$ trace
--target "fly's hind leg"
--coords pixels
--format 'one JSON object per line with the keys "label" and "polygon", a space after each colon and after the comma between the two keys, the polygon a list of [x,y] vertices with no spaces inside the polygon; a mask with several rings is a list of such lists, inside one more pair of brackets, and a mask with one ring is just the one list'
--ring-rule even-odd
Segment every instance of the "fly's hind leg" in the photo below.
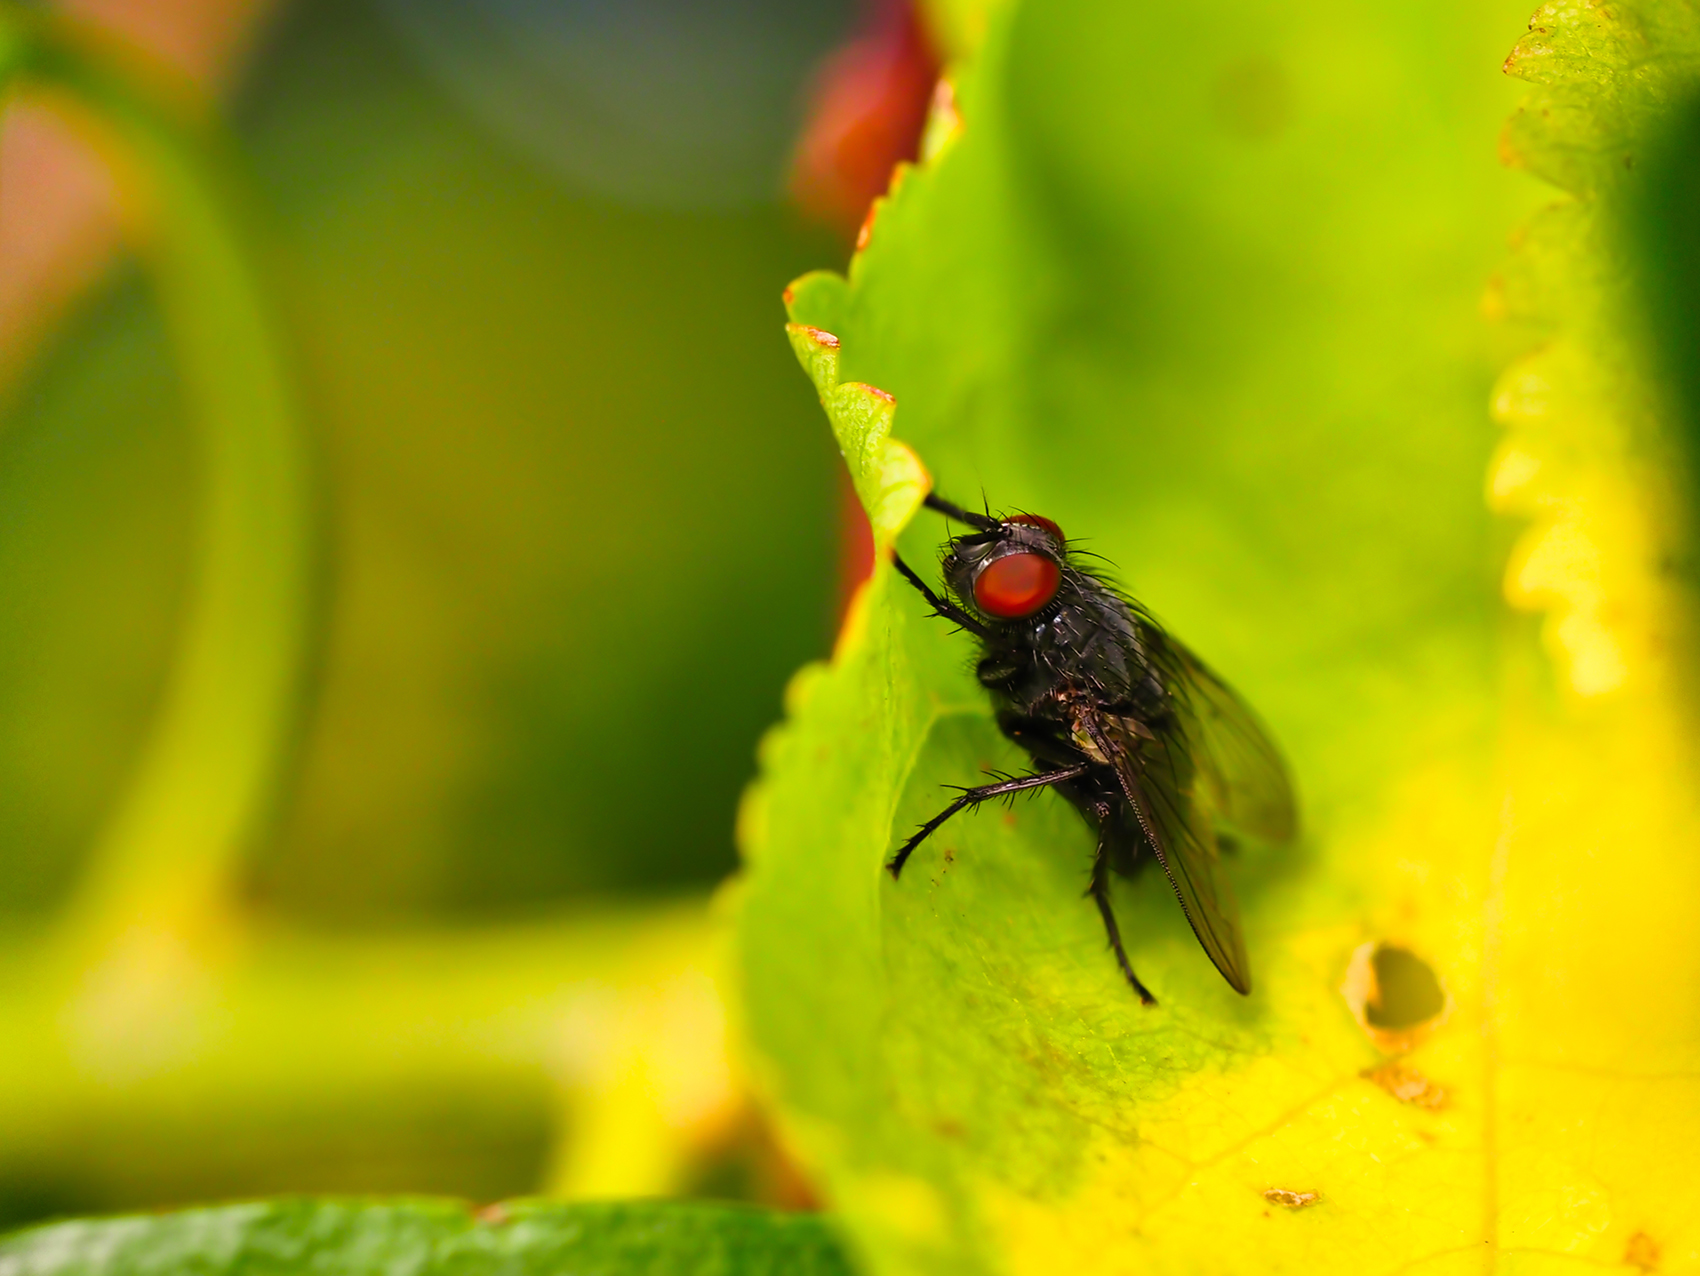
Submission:
{"label": "fly's hind leg", "polygon": [[1156,999],[1137,977],[1125,952],[1110,897],[1110,868],[1107,826],[1113,815],[1109,808],[1100,805],[1096,810],[1100,825],[1098,846],[1094,859],[1090,885],[1087,893],[1095,902],[1100,913],[1110,945],[1121,971],[1144,1006],[1157,1005]]}
{"label": "fly's hind leg", "polygon": [[1057,784],[1077,778],[1088,770],[1085,763],[962,790],[960,796],[942,812],[921,826],[896,853],[886,866],[894,878],[898,878],[907,859],[918,846],[949,819],[965,808],[976,806],[991,798]]}

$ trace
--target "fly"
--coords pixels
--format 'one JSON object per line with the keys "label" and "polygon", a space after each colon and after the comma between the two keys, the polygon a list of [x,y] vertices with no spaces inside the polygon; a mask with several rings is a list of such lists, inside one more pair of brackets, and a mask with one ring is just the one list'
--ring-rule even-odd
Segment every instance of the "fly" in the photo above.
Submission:
{"label": "fly", "polygon": [[999,729],[1033,758],[1034,773],[969,788],[907,840],[886,864],[895,879],[918,846],[955,814],[997,797],[1050,786],[1079,809],[1098,837],[1087,893],[1097,906],[1120,970],[1145,1005],[1156,1004],[1126,957],[1108,888],[1111,870],[1130,876],[1148,857],[1160,865],[1205,953],[1236,992],[1249,993],[1252,981],[1235,898],[1221,863],[1221,835],[1239,834],[1278,844],[1292,840],[1296,825],[1294,794],[1283,759],[1247,705],[1180,642],[1169,636],[1141,606],[1079,565],[1058,525],[1041,516],[976,514],[930,494],[926,506],[973,529],[950,539],[942,559],[945,593],[937,594],[898,557],[894,564],[939,615],[976,637],[982,648],[975,675],[995,698]]}

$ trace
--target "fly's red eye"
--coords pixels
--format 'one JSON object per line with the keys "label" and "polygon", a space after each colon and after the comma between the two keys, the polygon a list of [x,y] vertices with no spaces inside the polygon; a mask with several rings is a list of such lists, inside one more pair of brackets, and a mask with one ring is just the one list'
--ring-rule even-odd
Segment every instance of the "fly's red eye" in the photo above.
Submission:
{"label": "fly's red eye", "polygon": [[1061,529],[1054,521],[1042,516],[1029,514],[1017,514],[1003,521],[1007,522],[1039,527],[1051,533],[1059,542],[1067,540]]}
{"label": "fly's red eye", "polygon": [[1018,552],[999,557],[986,566],[974,581],[973,592],[976,605],[986,614],[1003,619],[1021,619],[1036,613],[1052,600],[1060,585],[1060,569],[1057,563],[1041,554]]}

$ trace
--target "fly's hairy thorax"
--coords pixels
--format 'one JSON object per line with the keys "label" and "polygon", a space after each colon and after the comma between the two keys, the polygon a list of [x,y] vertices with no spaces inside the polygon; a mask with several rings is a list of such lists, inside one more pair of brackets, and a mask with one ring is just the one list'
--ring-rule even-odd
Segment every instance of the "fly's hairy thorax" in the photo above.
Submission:
{"label": "fly's hairy thorax", "polygon": [[1010,708],[1023,715],[1069,724],[1083,701],[1149,722],[1165,713],[1168,699],[1160,677],[1150,660],[1139,619],[1125,601],[1093,577],[1069,569],[1054,605],[1030,621],[1004,626],[984,640],[985,653],[976,670],[980,681]]}

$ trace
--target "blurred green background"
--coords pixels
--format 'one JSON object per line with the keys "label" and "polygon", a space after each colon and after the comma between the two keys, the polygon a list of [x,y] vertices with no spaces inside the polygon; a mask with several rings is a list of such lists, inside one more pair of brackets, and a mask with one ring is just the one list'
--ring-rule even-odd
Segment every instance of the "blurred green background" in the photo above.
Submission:
{"label": "blurred green background", "polygon": [[[281,14],[238,101],[236,119],[282,243],[323,461],[329,553],[324,648],[296,794],[252,884],[270,907],[328,926],[528,909],[592,888],[662,892],[714,881],[732,866],[732,806],[786,675],[827,642],[833,586],[833,459],[809,391],[775,334],[784,282],[837,251],[777,205],[713,211],[635,208],[581,193],[460,107],[370,6],[313,2]],[[36,911],[61,894],[133,752],[165,667],[192,516],[192,462],[164,334],[144,288],[126,278],[94,301],[11,412],[0,465],[0,792],[3,802],[0,908]]]}
{"label": "blurred green background", "polygon": [[[495,944],[612,952],[634,899],[699,896],[732,868],[734,806],[790,671],[827,650],[839,588],[838,466],[811,391],[779,335],[784,282],[847,251],[839,233],[806,224],[782,197],[787,158],[803,119],[810,75],[857,18],[848,3],[683,5],[305,3],[269,15],[231,98],[231,116],[269,224],[315,432],[322,539],[311,693],[274,831],[247,869],[241,891],[262,931],[292,937],[275,970],[351,989],[349,961],[489,974],[461,991],[480,1010],[568,979],[545,958],[491,956]],[[133,765],[163,685],[187,589],[198,465],[167,334],[142,274],[120,260],[10,391],[0,449],[0,902],[10,996],[32,980],[23,954],[68,894]],[[204,1082],[160,1081],[150,1096],[45,1078],[50,1051],[0,1071],[0,1221],[266,1191],[430,1189],[487,1199],[536,1189],[546,1176],[559,1103],[540,1079],[548,1060],[520,1062],[527,1084],[491,1097],[488,1080],[409,1090],[374,1063],[364,1097],[239,1081],[202,1114]],[[412,1033],[354,1010],[340,1027],[305,1013],[301,1070],[340,1052],[384,1056],[383,1032]],[[171,1118],[105,1125],[102,1104],[172,1108]],[[32,1113],[23,1099],[38,1082],[57,1097]],[[229,1139],[255,1140],[253,1156],[232,1155]],[[27,1014],[0,1032],[35,1034]]]}

